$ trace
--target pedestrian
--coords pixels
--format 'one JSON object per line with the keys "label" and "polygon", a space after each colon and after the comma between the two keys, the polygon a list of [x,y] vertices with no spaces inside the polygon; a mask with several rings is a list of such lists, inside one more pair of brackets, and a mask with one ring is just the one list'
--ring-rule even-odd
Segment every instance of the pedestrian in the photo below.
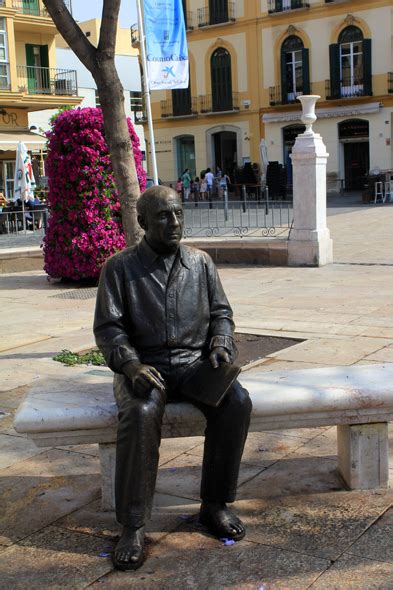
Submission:
{"label": "pedestrian", "polygon": [[207,196],[207,181],[205,176],[204,175],[201,179],[200,186],[200,196],[202,201],[206,200]]}
{"label": "pedestrian", "polygon": [[219,182],[219,188],[218,186],[219,195],[219,199],[222,200],[224,196],[224,192],[229,190],[228,189],[228,185],[231,183],[230,178],[227,173],[224,173],[221,178]]}
{"label": "pedestrian", "polygon": [[183,173],[181,178],[183,185],[183,189],[184,201],[188,203],[190,193],[192,177],[191,179],[190,169],[186,168]]}
{"label": "pedestrian", "polygon": [[175,189],[180,199],[183,200],[183,184],[181,179],[180,176],[177,180],[175,187]]}
{"label": "pedestrian", "polygon": [[196,208],[198,206],[198,202],[200,198],[200,184],[199,177],[196,177],[192,185],[193,196],[195,205]]}
{"label": "pedestrian", "polygon": [[212,208],[212,197],[214,185],[214,179],[215,179],[214,175],[211,171],[210,167],[206,169],[206,172],[205,176],[207,184],[207,192],[209,203],[209,207]]}

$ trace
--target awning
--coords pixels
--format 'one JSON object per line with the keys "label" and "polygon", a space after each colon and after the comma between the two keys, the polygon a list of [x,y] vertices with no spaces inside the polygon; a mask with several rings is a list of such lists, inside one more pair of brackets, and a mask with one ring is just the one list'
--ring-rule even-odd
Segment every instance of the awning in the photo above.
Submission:
{"label": "awning", "polygon": [[33,133],[26,130],[22,131],[11,131],[4,133],[0,131],[0,151],[16,151],[19,140],[20,141],[24,142],[28,150],[39,150],[44,147],[46,143],[46,139],[43,137],[34,133]]}

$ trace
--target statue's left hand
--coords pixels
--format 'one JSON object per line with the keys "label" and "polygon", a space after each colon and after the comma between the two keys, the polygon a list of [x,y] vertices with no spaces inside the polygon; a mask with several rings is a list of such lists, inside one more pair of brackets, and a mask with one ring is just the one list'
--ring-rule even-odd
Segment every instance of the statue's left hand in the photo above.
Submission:
{"label": "statue's left hand", "polygon": [[231,361],[230,356],[228,352],[225,348],[221,347],[215,347],[211,352],[209,356],[210,361],[213,367],[214,368],[218,368],[220,364],[225,364],[223,363],[231,364]]}

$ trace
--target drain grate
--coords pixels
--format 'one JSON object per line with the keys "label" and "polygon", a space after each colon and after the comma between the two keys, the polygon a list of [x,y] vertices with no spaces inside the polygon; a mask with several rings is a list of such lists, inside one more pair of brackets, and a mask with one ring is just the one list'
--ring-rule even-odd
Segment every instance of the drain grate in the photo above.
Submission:
{"label": "drain grate", "polygon": [[95,298],[97,293],[97,288],[82,288],[78,289],[70,290],[51,296],[52,298],[67,299],[73,299],[84,300],[88,299]]}

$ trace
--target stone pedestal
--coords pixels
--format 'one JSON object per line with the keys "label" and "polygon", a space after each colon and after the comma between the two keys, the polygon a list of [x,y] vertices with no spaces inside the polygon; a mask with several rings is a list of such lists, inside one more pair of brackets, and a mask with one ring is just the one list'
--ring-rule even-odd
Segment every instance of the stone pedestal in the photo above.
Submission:
{"label": "stone pedestal", "polygon": [[[302,120],[307,126],[306,131],[298,136],[292,151],[293,181],[293,205],[294,223],[290,234],[288,246],[288,266],[322,266],[333,262],[333,254],[332,243],[329,230],[326,225],[326,166],[328,153],[320,135],[313,132],[309,119],[316,120],[315,114],[307,114],[305,105]],[[305,96],[299,98],[310,102],[307,108],[312,110],[318,97],[314,96]]]}
{"label": "stone pedestal", "polygon": [[389,488],[388,439],[388,423],[373,423],[371,424],[349,425],[337,425],[338,463],[339,471],[350,489],[362,489]]}

